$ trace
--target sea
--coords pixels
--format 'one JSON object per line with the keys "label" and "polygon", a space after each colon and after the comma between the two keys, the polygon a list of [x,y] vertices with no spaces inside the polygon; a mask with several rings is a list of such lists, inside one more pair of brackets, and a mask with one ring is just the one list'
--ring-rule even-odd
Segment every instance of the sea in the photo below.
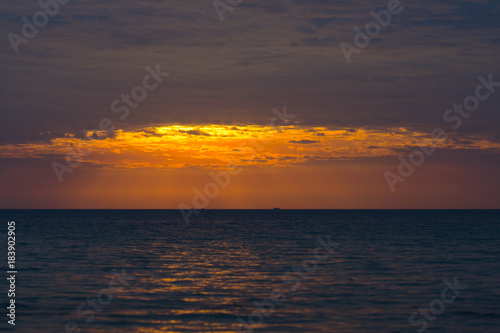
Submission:
{"label": "sea", "polygon": [[206,210],[192,216],[188,225],[178,210],[0,210],[0,244],[1,276],[0,304],[2,309],[0,331],[28,333],[86,332],[90,333],[223,332],[411,332],[500,333],[500,210]]}

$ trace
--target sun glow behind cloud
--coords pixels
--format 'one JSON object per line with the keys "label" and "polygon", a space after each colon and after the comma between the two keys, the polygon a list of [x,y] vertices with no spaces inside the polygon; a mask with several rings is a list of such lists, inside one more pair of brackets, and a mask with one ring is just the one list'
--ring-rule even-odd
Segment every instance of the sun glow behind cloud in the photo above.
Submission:
{"label": "sun glow behind cloud", "polygon": [[[45,158],[50,159],[63,158],[68,154],[74,158],[77,150],[90,152],[80,160],[83,167],[117,168],[122,169],[145,168],[187,168],[191,167],[216,169],[225,167],[229,164],[245,166],[288,166],[325,161],[399,155],[401,151],[420,145],[432,144],[427,133],[417,132],[407,128],[366,129],[360,128],[331,129],[324,127],[290,126],[277,127],[254,125],[235,126],[227,125],[204,125],[198,126],[167,125],[129,130],[118,130],[111,136],[104,139],[82,139],[69,134],[62,138],[57,138],[48,143],[35,143],[0,146],[0,158]],[[500,145],[483,138],[469,138],[465,141],[451,135],[449,139],[433,143],[439,148],[453,149],[500,150]]]}

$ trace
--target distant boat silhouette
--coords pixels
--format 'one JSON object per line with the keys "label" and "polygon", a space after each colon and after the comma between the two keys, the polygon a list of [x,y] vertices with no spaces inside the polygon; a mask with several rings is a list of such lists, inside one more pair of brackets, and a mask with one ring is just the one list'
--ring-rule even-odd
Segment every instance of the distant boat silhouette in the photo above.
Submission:
{"label": "distant boat silhouette", "polygon": [[280,208],[273,208],[273,210],[280,210]]}

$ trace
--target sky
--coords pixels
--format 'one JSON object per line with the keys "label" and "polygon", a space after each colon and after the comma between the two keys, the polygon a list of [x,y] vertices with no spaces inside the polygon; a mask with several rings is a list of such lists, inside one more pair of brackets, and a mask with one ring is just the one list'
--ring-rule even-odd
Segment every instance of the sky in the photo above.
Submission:
{"label": "sky", "polygon": [[[173,1],[44,1],[58,6],[47,7],[50,15],[41,15],[38,1],[5,0],[0,11],[0,24],[3,34],[0,50],[0,208],[271,208],[275,207],[313,209],[500,208],[500,113],[500,63],[500,2],[491,0],[461,1],[364,1],[292,0],[258,1],[250,0],[213,2],[209,0]],[[389,9],[394,8],[388,23],[363,40],[359,38],[375,14]],[[357,49],[346,57],[341,44]],[[467,101],[472,111],[455,108]],[[26,25],[38,22],[35,32]]]}

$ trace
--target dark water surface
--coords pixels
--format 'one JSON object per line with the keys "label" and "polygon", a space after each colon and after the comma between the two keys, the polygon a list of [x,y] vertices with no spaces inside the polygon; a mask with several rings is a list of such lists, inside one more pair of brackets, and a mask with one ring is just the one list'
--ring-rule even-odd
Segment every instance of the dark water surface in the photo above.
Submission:
{"label": "dark water surface", "polygon": [[[2,210],[0,216],[3,224],[0,233],[5,234],[9,220],[16,221],[16,262],[18,272],[16,282],[16,326],[7,325],[7,246],[5,238],[0,238],[2,277],[1,288],[2,320],[0,327],[24,333],[39,332],[195,332],[381,332],[500,332],[500,211],[409,211],[205,210],[187,226],[177,210],[86,210],[78,211]],[[330,241],[340,245],[319,245],[318,236],[326,244]]]}

